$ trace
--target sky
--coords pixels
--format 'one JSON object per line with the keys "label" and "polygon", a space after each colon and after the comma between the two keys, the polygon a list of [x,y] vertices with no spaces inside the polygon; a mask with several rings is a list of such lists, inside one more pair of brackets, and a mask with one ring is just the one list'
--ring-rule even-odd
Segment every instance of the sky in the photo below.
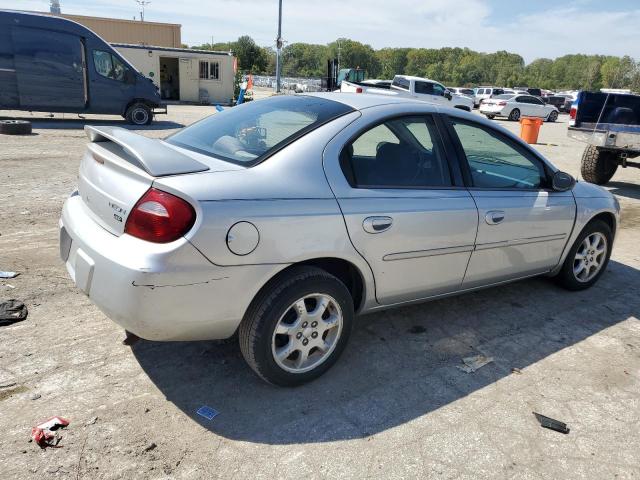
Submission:
{"label": "sky", "polygon": [[[527,63],[541,57],[552,58],[571,53],[629,55],[640,60],[640,0],[572,0],[563,2],[550,0],[317,0],[283,0],[283,37],[288,43],[301,42],[325,44],[343,36],[366,43],[377,49],[385,47],[468,47],[476,51],[489,52],[505,50],[522,55]],[[232,40],[247,33],[262,46],[274,46],[277,30],[278,0],[153,0],[146,8],[145,20],[182,24],[182,42],[191,45]],[[59,0],[64,13],[132,19],[139,18],[139,7],[135,0]],[[0,8],[48,11],[49,0],[0,0]]]}

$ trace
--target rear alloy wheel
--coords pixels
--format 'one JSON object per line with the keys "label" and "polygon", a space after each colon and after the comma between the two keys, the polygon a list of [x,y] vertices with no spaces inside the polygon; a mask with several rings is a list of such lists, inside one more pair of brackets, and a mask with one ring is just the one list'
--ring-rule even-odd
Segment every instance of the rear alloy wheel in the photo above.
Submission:
{"label": "rear alloy wheel", "polygon": [[552,111],[549,115],[547,119],[548,122],[554,122],[557,120],[558,116],[558,112],[554,111]]}
{"label": "rear alloy wheel", "polygon": [[153,116],[151,109],[146,105],[142,103],[136,103],[128,108],[125,116],[128,122],[135,125],[147,125],[151,123]]}
{"label": "rear alloy wheel", "polygon": [[521,114],[519,109],[515,108],[510,113],[508,119],[512,121],[519,121]]}
{"label": "rear alloy wheel", "polygon": [[0,120],[0,134],[13,135],[27,135],[32,133],[32,126],[31,122],[23,120]]}
{"label": "rear alloy wheel", "polygon": [[336,361],[346,346],[351,331],[354,313],[353,300],[346,286],[336,277],[316,267],[296,267],[265,289],[252,303],[239,329],[239,337],[242,354],[249,365],[261,378],[270,383],[282,386],[295,386],[314,380],[328,370]]}
{"label": "rear alloy wheel", "polygon": [[558,283],[569,290],[581,290],[591,287],[604,272],[609,261],[613,236],[610,227],[604,222],[600,220],[594,220],[586,226],[577,239],[566,258],[562,268],[557,277]]}

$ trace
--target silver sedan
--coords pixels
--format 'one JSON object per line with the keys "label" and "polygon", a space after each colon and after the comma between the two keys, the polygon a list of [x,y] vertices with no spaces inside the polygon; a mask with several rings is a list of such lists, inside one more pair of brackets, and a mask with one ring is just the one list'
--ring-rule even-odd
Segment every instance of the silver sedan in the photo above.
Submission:
{"label": "silver sedan", "polygon": [[280,385],[297,385],[318,377],[332,366],[346,347],[355,315],[474,290],[537,275],[547,275],[569,290],[590,288],[606,270],[619,220],[619,204],[609,192],[560,172],[541,155],[507,131],[477,116],[416,101],[359,94],[315,94],[273,97],[223,111],[158,141],[115,127],[85,127],[90,141],[80,167],[79,188],[65,202],[60,223],[60,254],[73,281],[103,312],[126,330],[151,341],[225,339],[237,333],[243,355],[253,370],[266,381]]}

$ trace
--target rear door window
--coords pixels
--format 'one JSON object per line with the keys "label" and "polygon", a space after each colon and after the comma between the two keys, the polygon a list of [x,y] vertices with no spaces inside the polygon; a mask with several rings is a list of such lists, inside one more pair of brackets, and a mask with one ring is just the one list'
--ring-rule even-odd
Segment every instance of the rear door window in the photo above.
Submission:
{"label": "rear door window", "polygon": [[366,131],[344,148],[341,154],[340,163],[349,183],[356,188],[413,188],[446,187],[451,186],[451,178],[446,157],[433,118],[429,116],[409,116],[389,120]]}
{"label": "rear door window", "polygon": [[401,88],[405,90],[409,90],[410,86],[410,81],[406,79],[398,77],[395,77],[393,80],[392,85]]}

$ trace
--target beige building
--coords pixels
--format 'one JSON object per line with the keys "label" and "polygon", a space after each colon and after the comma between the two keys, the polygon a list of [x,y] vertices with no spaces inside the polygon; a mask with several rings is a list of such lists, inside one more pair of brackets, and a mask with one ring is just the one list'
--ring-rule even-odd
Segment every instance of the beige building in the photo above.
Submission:
{"label": "beige building", "polygon": [[[132,44],[150,45],[173,48],[181,48],[181,24],[176,24],[141,21],[65,14],[54,14],[57,16],[74,21],[88,28],[110,43],[114,42]],[[37,12],[45,14],[54,15],[47,12]]]}
{"label": "beige building", "polygon": [[169,48],[112,43],[113,47],[145,76],[149,78],[157,85],[164,100],[196,102],[214,104],[230,104],[233,100],[235,72],[235,58],[232,53],[175,48]]}

